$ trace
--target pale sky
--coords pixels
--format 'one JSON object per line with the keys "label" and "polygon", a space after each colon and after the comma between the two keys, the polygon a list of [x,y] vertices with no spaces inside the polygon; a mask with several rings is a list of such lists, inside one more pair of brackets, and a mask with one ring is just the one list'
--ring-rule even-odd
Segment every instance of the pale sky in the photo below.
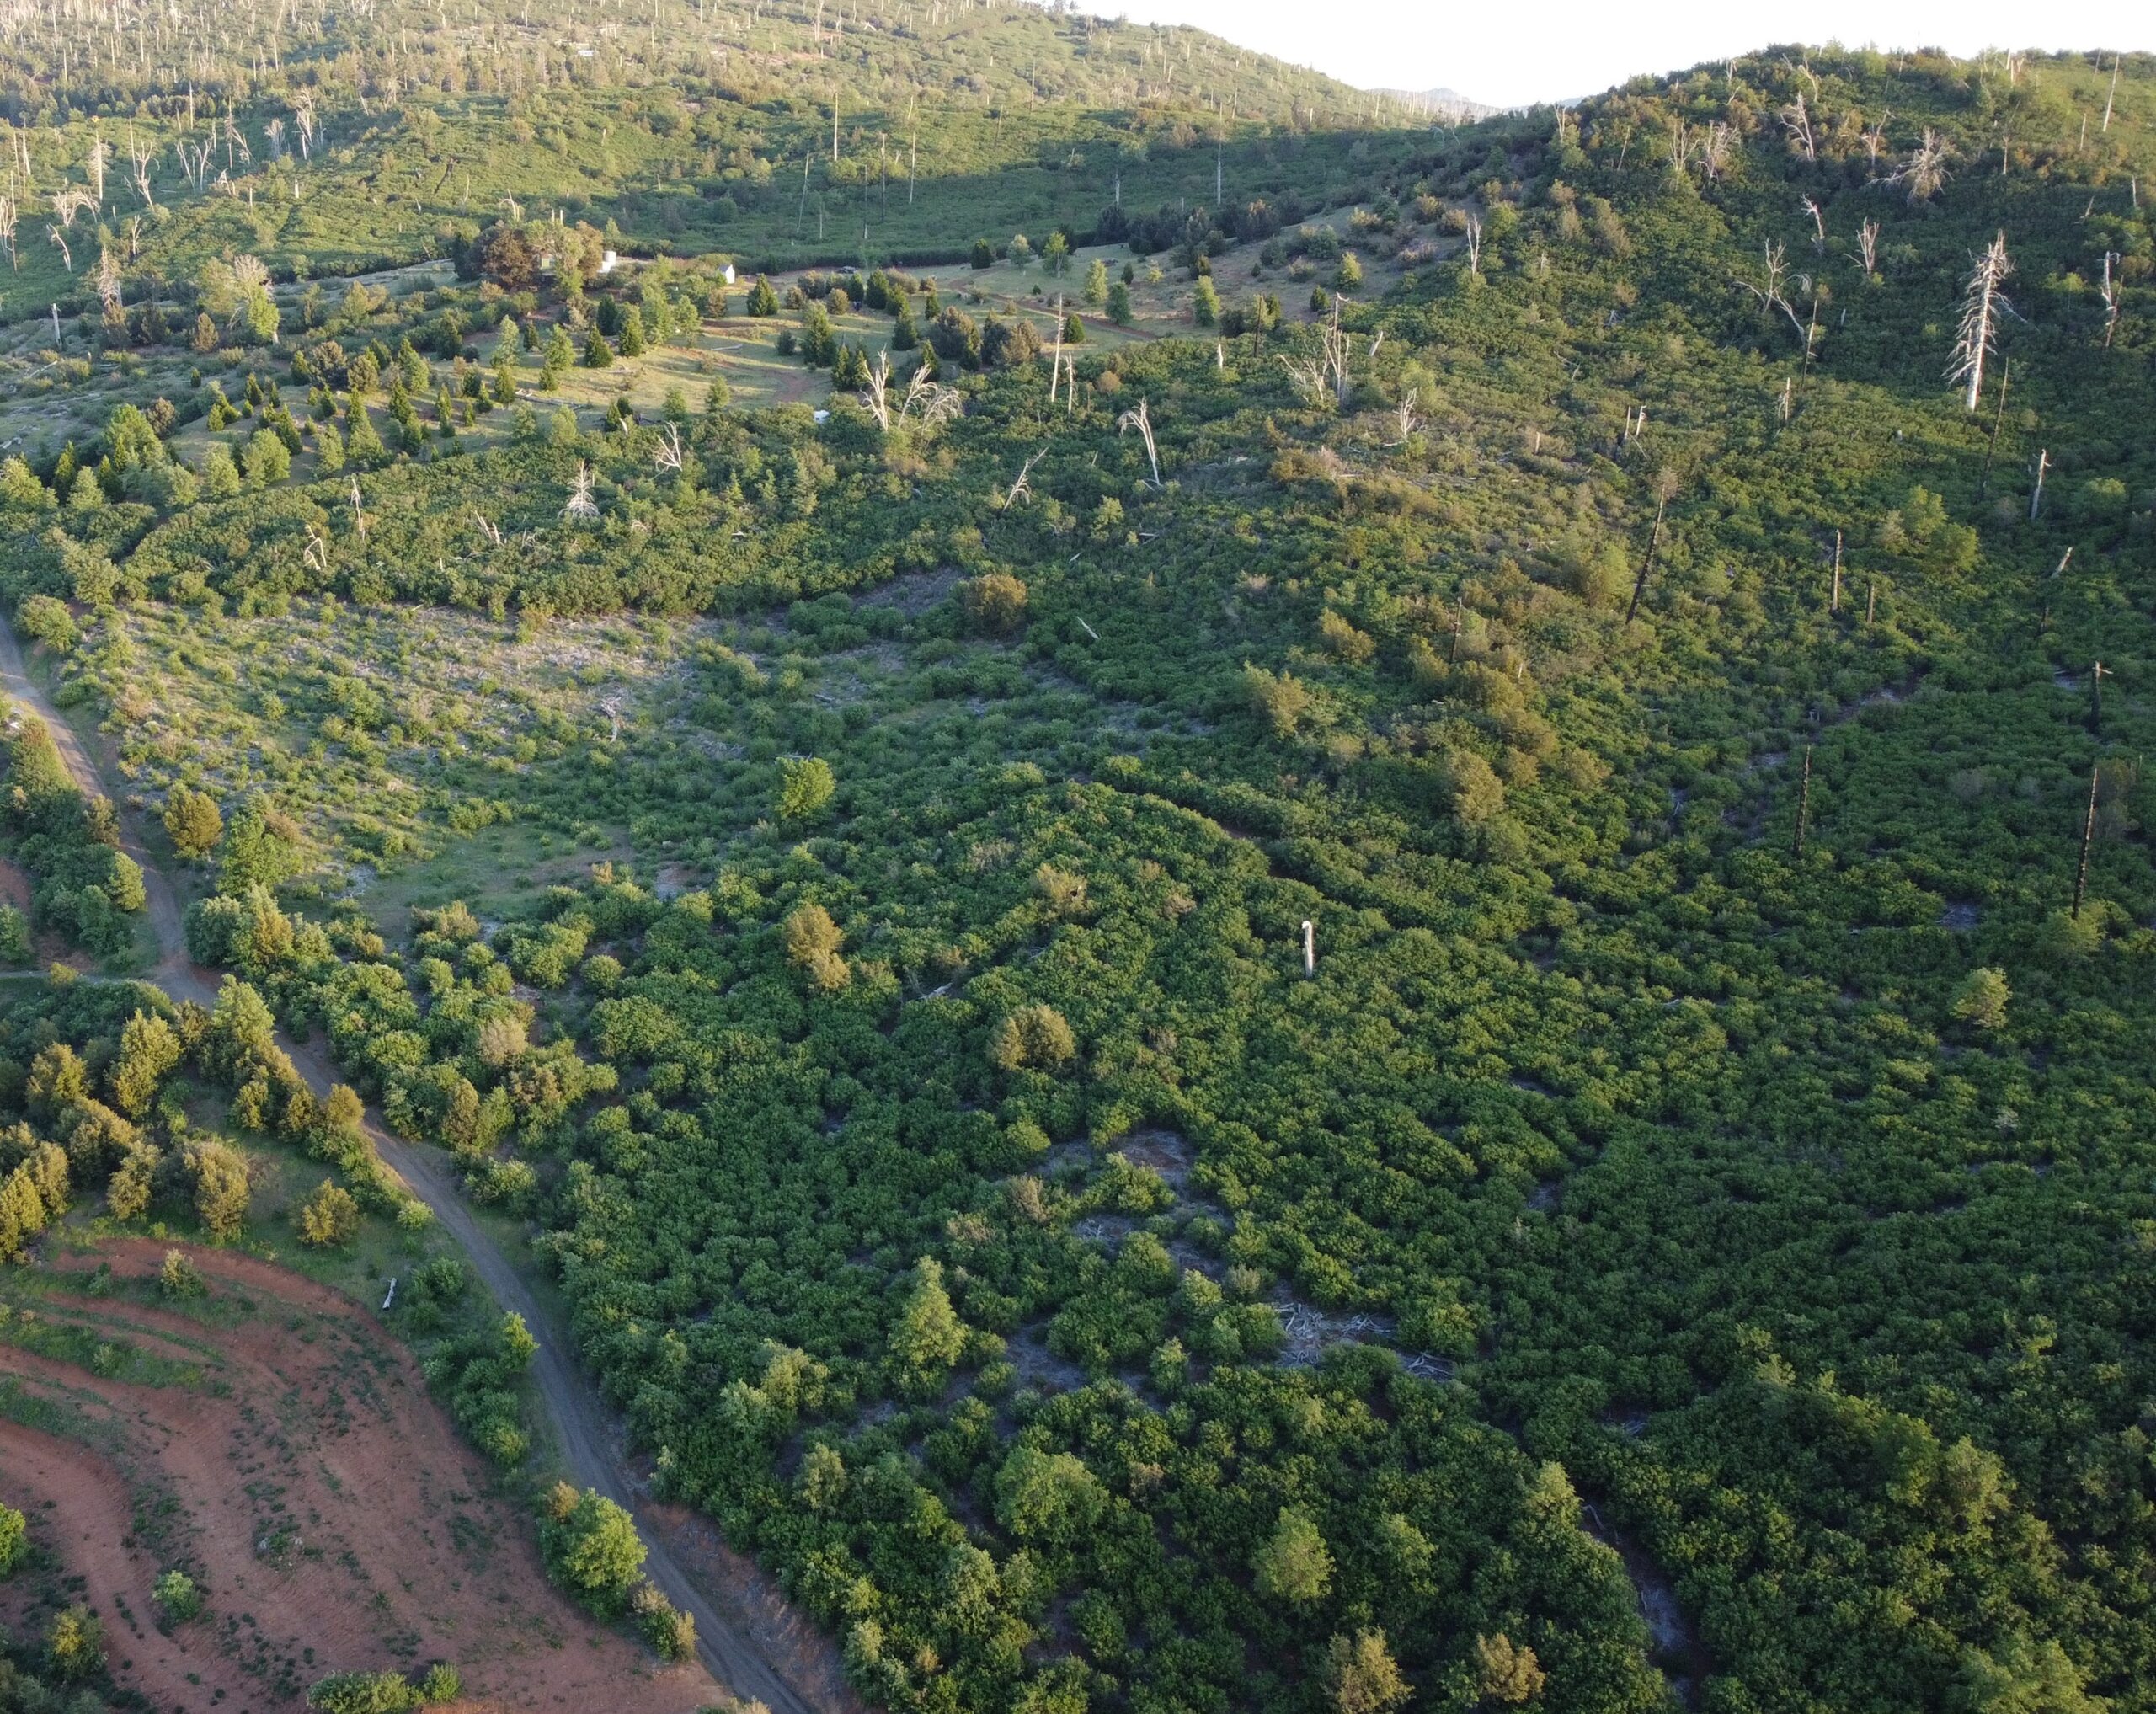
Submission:
{"label": "pale sky", "polygon": [[1703,0],[1530,0],[1530,3],[1444,3],[1444,0],[1080,0],[1086,9],[1144,22],[1187,24],[1363,88],[1449,88],[1498,106],[1586,97],[1642,72],[1657,74],[1797,39],[1897,48],[1938,45],[1966,57],[1987,47],[2156,50],[2156,6],[2145,0],[2065,0],[2036,7],[1995,0],[1820,0],[1796,8],[1703,3]]}

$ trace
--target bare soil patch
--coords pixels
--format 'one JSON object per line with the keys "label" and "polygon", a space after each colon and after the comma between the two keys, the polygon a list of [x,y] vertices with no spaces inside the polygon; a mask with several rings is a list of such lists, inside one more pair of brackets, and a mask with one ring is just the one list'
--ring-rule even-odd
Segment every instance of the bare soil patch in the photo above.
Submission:
{"label": "bare soil patch", "polygon": [[[161,1710],[277,1711],[300,1707],[306,1685],[334,1670],[457,1664],[467,1688],[466,1710],[606,1709],[612,1714],[681,1714],[718,1698],[701,1666],[663,1667],[635,1642],[596,1625],[546,1581],[529,1519],[428,1396],[415,1364],[361,1306],[273,1264],[215,1251],[191,1252],[212,1289],[201,1318],[121,1298],[56,1295],[36,1312],[57,1319],[104,1312],[114,1338],[168,1359],[207,1345],[196,1380],[142,1385],[0,1344],[0,1373],[24,1401],[61,1405],[88,1437],[81,1440],[0,1422],[0,1497],[24,1509],[105,1622],[115,1675]],[[152,1583],[171,1565],[184,1567],[206,1589],[209,1612],[166,1637],[155,1630]],[[154,1276],[166,1247],[123,1240],[64,1264],[84,1274],[103,1259],[123,1283]]]}

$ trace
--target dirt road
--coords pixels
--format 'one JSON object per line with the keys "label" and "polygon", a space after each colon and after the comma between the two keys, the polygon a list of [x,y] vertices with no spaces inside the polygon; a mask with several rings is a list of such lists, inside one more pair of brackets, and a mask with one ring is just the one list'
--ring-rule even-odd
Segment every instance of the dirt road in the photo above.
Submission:
{"label": "dirt road", "polygon": [[[712,1598],[684,1573],[670,1553],[627,1451],[621,1425],[592,1381],[572,1360],[568,1337],[506,1255],[479,1225],[461,1195],[445,1156],[392,1136],[370,1108],[365,1125],[382,1156],[461,1246],[481,1280],[504,1310],[520,1314],[540,1343],[533,1367],[536,1389],[564,1475],[579,1486],[593,1488],[636,1514],[649,1551],[645,1572],[674,1604],[695,1619],[700,1655],[712,1674],[739,1696],[761,1701],[776,1714],[827,1714],[851,1701],[841,1688],[820,1683],[813,1696],[781,1674],[753,1636],[718,1610]],[[132,815],[120,812],[121,847],[141,867],[159,959],[150,978],[174,999],[213,1004],[221,976],[190,962],[177,893],[148,853]],[[65,763],[86,794],[109,795],[88,750],[28,675],[19,644],[10,628],[0,622],[0,689],[45,722]],[[339,1080],[325,1051],[314,1041],[298,1043],[280,1035],[280,1040],[299,1073],[319,1097]]]}

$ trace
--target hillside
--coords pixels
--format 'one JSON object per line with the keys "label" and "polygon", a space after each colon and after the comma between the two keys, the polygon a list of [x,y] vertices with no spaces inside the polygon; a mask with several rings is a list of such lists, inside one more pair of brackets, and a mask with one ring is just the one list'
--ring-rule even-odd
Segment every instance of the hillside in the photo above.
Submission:
{"label": "hillside", "polygon": [[19,127],[8,193],[18,210],[0,313],[14,318],[94,307],[99,248],[111,250],[127,302],[192,285],[212,258],[254,253],[280,278],[350,273],[440,255],[505,211],[605,225],[609,242],[644,254],[726,252],[771,268],[869,257],[954,259],[977,238],[1094,229],[1103,211],[1289,194],[1321,206],[1369,177],[1369,149],[1397,150],[1384,133],[1352,151],[1338,131],[1373,119],[1372,98],[1188,29],[1143,27],[1027,4],[925,3],[872,8],[663,1],[593,29],[579,11],[542,3],[515,13],[401,3],[334,12],[230,10],[195,3],[142,13],[115,6],[114,29],[78,40],[70,8],[29,3],[0,47],[0,108]]}
{"label": "hillside", "polygon": [[[502,213],[443,267],[309,292],[237,265],[189,282],[172,328],[18,328],[0,579],[56,706],[98,746],[116,808],[67,788],[37,732],[11,741],[3,813],[22,900],[0,921],[24,961],[139,965],[142,883],[115,828],[188,895],[187,952],[237,978],[187,1050],[250,1147],[288,1128],[268,1028],[321,1041],[386,1125],[486,1213],[474,1228],[558,1289],[560,1327],[648,1460],[643,1519],[693,1508],[770,1570],[874,1706],[920,1711],[2144,1709],[2156,1705],[2148,1049],[2156,1008],[2156,873],[2148,841],[2156,622],[2154,60],[2013,55],[1976,62],[1785,46],[1549,110],[1440,131],[1312,132],[1276,109],[1244,158],[1353,168],[1291,218],[1196,202],[1120,237],[1090,227],[906,266],[928,217],[846,274],[724,279],[709,257],[600,268],[603,228],[645,195],[593,191],[585,236]],[[115,1224],[187,1218],[183,1183],[72,1145],[73,1195]],[[77,1110],[46,1062],[0,1077],[28,1193]],[[1021,13],[993,26],[1064,44],[1073,127],[1151,98],[1077,51],[1075,19]],[[339,1171],[393,1199],[382,1163],[345,1136]],[[123,1049],[100,1024],[75,1045],[115,1081]]]}

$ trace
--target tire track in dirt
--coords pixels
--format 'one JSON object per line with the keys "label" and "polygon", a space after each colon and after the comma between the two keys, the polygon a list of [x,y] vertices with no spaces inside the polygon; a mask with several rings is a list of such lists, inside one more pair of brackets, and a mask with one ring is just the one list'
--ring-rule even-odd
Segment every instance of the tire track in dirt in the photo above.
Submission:
{"label": "tire track in dirt", "polygon": [[[66,1468],[0,1441],[0,1492],[34,1505],[68,1571],[88,1579],[116,1669],[165,1710],[184,1698],[133,1653],[148,1647],[153,1578],[176,1562],[207,1583],[209,1616],[173,1634],[198,1682],[185,1706],[200,1714],[213,1703],[236,1714],[293,1703],[305,1682],[332,1669],[381,1663],[409,1670],[436,1658],[457,1662],[481,1705],[575,1714],[604,1705],[621,1714],[679,1714],[710,1702],[715,1686],[700,1664],[653,1668],[642,1646],[595,1623],[550,1584],[524,1543],[525,1520],[435,1404],[411,1354],[340,1295],[289,1272],[213,1250],[191,1255],[215,1290],[248,1300],[240,1315],[192,1328],[212,1332],[222,1360],[201,1385],[130,1379],[0,1344],[0,1370],[32,1396],[51,1400],[93,1428]],[[127,1308],[156,1280],[165,1245],[135,1238],[97,1247],[129,1289]],[[90,1477],[131,1514],[125,1529],[78,1502]],[[191,1323],[173,1311],[142,1307],[140,1313],[178,1332]],[[65,1263],[55,1273],[87,1281],[88,1273]],[[40,1296],[40,1320],[66,1296]]]}
{"label": "tire track in dirt", "polygon": [[107,1650],[115,1670],[159,1709],[187,1714],[211,1706],[211,1683],[225,1676],[206,1631],[197,1640],[205,1646],[191,1651],[179,1635],[163,1637],[147,1623],[137,1605],[163,1567],[133,1540],[131,1510],[126,1486],[107,1460],[87,1447],[0,1418],[0,1476],[16,1501],[35,1495],[56,1503],[42,1529],[57,1536],[60,1552],[73,1573],[84,1579],[80,1599],[107,1623]]}
{"label": "tire track in dirt", "polygon": [[[629,1458],[622,1428],[592,1381],[574,1364],[568,1336],[511,1262],[480,1225],[464,1200],[446,1158],[391,1135],[370,1108],[364,1128],[382,1158],[462,1249],[483,1284],[504,1310],[519,1314],[540,1343],[533,1369],[536,1392],[566,1476],[579,1486],[592,1488],[636,1514],[648,1551],[645,1573],[674,1605],[694,1618],[700,1657],[716,1679],[739,1696],[762,1701],[775,1714],[825,1714],[857,1705],[850,1696],[805,1696],[743,1625],[723,1613],[669,1551],[666,1530]],[[131,814],[120,814],[122,848],[141,867],[159,958],[149,979],[174,999],[214,1005],[221,975],[194,964],[188,954],[177,894],[143,846]],[[77,786],[89,795],[107,795],[101,776],[71,727],[29,677],[13,628],[0,622],[0,687],[44,721]],[[279,1040],[299,1074],[319,1097],[339,1080],[327,1055],[316,1042],[296,1043],[280,1033]]]}

